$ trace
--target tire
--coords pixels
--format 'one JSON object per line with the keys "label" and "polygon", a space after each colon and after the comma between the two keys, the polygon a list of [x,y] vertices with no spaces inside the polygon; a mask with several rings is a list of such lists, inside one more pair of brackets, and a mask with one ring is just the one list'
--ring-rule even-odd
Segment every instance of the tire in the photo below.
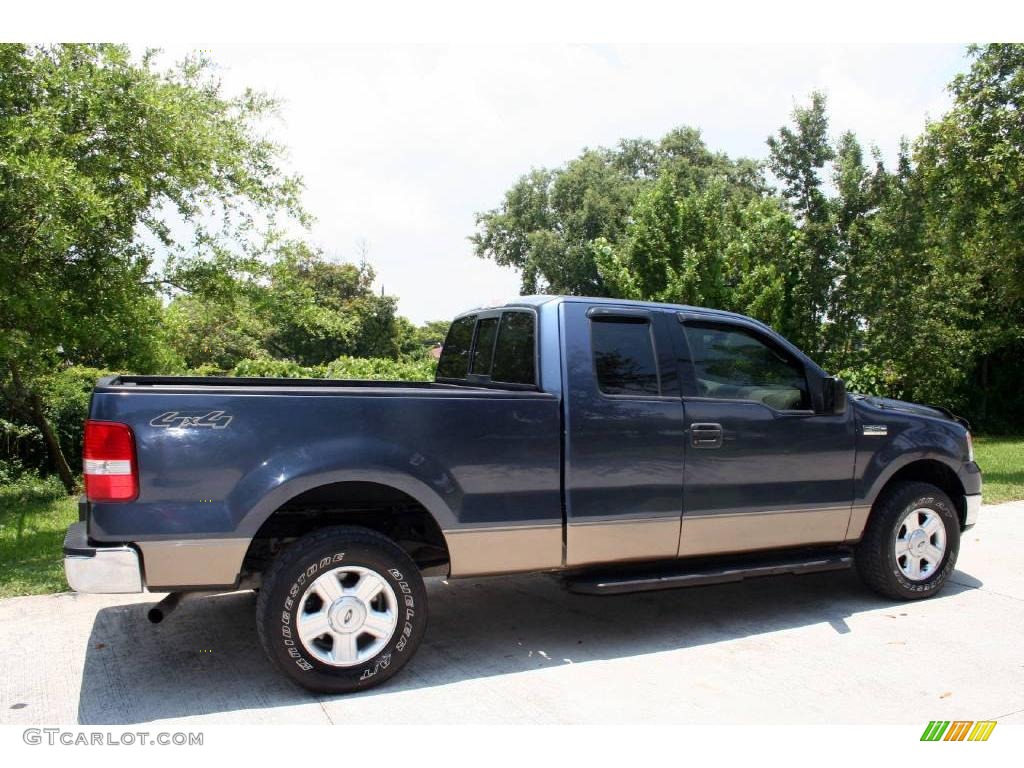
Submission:
{"label": "tire", "polygon": [[[388,680],[408,662],[421,642],[427,623],[427,594],[417,566],[405,552],[387,537],[368,529],[334,525],[299,538],[280,553],[264,577],[257,603],[257,628],[263,648],[276,667],[299,686],[319,693],[343,693],[371,688]],[[313,637],[321,627],[325,632]]]}
{"label": "tire", "polygon": [[[895,600],[912,600],[930,597],[939,591],[955,568],[960,543],[960,523],[957,511],[947,494],[935,486],[921,482],[904,482],[884,491],[872,510],[863,536],[855,551],[855,561],[862,580],[877,593]],[[930,561],[939,551],[941,556],[936,564]]]}

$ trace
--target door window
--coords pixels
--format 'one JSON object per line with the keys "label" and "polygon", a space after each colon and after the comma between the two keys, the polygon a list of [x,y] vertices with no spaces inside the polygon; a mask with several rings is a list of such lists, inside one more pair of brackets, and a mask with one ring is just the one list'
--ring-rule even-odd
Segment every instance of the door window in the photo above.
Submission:
{"label": "door window", "polygon": [[706,323],[686,323],[685,330],[692,357],[698,393],[702,397],[749,400],[762,403],[778,410],[809,410],[811,406],[805,373],[803,365],[782,349],[767,343],[752,332],[734,326]]}
{"label": "door window", "polygon": [[592,324],[592,343],[595,369],[598,386],[602,393],[612,395],[631,395],[656,396],[660,394],[658,372],[650,324],[646,319],[617,317],[606,319],[593,319]]}

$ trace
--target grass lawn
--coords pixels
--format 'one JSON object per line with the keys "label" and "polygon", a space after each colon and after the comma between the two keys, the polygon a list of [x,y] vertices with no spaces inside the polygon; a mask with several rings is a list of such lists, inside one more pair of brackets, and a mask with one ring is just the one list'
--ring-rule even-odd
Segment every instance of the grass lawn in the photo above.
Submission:
{"label": "grass lawn", "polygon": [[998,503],[1007,501],[1024,499],[1024,437],[974,437],[975,460],[983,472],[983,499],[985,503]]}
{"label": "grass lawn", "polygon": [[59,484],[50,481],[24,480],[15,484],[0,486],[0,598],[22,595],[54,593],[68,589],[64,576],[62,548],[64,535],[68,526],[77,520],[77,498],[67,496]]}

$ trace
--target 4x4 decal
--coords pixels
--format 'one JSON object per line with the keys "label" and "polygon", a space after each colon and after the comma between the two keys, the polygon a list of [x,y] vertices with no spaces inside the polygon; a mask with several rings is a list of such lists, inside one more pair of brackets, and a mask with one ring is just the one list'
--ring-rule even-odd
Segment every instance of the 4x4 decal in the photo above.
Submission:
{"label": "4x4 decal", "polygon": [[164,428],[182,428],[203,427],[215,429],[225,429],[234,417],[230,415],[225,415],[224,411],[218,410],[201,414],[173,411],[164,413],[150,421],[150,426]]}

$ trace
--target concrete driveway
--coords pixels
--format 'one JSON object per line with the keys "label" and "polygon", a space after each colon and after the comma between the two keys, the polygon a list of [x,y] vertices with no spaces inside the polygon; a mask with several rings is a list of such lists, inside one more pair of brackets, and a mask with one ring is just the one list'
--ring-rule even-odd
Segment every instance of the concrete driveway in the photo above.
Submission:
{"label": "concrete driveway", "polygon": [[254,594],[235,593],[187,602],[160,626],[149,625],[144,612],[157,596],[83,596],[68,594],[0,600],[0,724],[260,723],[617,723],[621,722],[750,723],[924,723],[935,718],[1024,722],[1024,502],[984,507],[978,526],[964,537],[958,570],[940,597],[916,603],[891,603],[864,590],[854,571],[756,580],[746,583],[614,597],[571,596],[547,575],[429,583],[431,622],[421,650],[403,672],[382,688],[350,696],[315,696],[297,688],[276,674],[264,657],[254,632]]}

